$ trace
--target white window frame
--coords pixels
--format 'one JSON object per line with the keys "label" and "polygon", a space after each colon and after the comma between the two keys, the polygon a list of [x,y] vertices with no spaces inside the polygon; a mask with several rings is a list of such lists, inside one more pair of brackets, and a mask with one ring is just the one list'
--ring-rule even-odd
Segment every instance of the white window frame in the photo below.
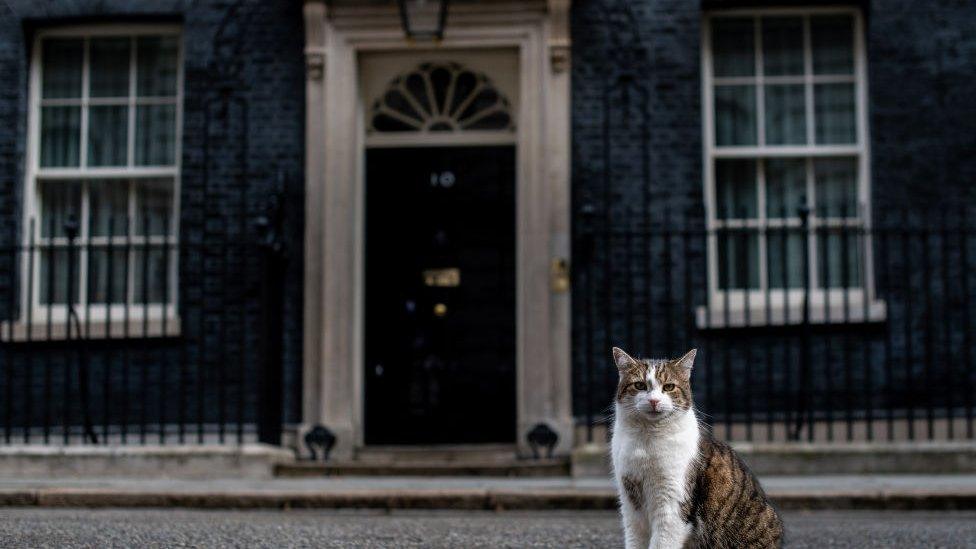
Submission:
{"label": "white window frame", "polygon": [[[32,239],[37,250],[31,262],[24,253],[21,259],[22,284],[20,316],[13,331],[15,339],[61,337],[65,336],[68,308],[64,303],[45,305],[40,302],[40,260],[45,248],[41,244],[41,222],[34,221],[34,235],[30,234],[32,220],[40,220],[39,181],[78,180],[86,184],[90,180],[118,179],[130,181],[129,217],[135,220],[131,183],[139,179],[163,178],[172,180],[172,212],[168,236],[138,236],[133,229],[130,236],[82,237],[86,233],[90,212],[87,192],[83,192],[79,220],[80,234],[75,242],[78,260],[78,300],[75,311],[84,331],[88,327],[90,336],[104,335],[108,322],[116,327],[108,328],[113,338],[127,332],[129,337],[179,334],[179,324],[177,307],[179,284],[178,252],[183,124],[185,46],[182,41],[183,32],[181,25],[137,24],[117,24],[109,23],[42,29],[33,38],[29,78],[28,133],[25,174],[22,243],[26,251]],[[115,36],[135,37],[146,36],[175,36],[178,42],[175,108],[176,121],[173,166],[134,166],[135,106],[145,104],[173,104],[170,98],[136,98],[135,66],[130,60],[127,129],[127,167],[87,167],[88,109],[83,107],[99,102],[89,98],[88,82],[89,68],[89,47],[84,48],[80,125],[79,167],[40,168],[40,129],[42,58],[42,41],[51,37],[88,39]],[[87,242],[95,245],[112,243],[114,249],[124,249],[127,240],[133,252],[139,252],[145,244],[154,245],[169,244],[167,303],[143,303],[133,300],[123,304],[86,303],[87,287]],[[46,238],[54,246],[67,244],[67,238]],[[135,269],[129,269],[128,288],[132,291]],[[45,330],[49,320],[54,326],[51,335]],[[127,320],[130,326],[116,326]],[[34,289],[28,296],[27,287]],[[133,47],[129,55],[136,55]],[[33,273],[28,272],[33,262]],[[31,317],[28,327],[28,309]]]}
{"label": "white window frame", "polygon": [[[715,328],[795,324],[802,322],[805,289],[800,288],[776,289],[768,288],[767,233],[761,227],[775,230],[784,226],[799,227],[801,223],[799,216],[773,221],[767,219],[763,160],[773,158],[797,158],[806,161],[806,194],[813,197],[814,176],[812,166],[814,158],[843,156],[857,158],[857,180],[858,220],[853,222],[843,218],[818,218],[816,210],[810,213],[808,255],[811,286],[809,319],[813,323],[882,321],[886,315],[885,304],[875,299],[872,242],[869,236],[865,238],[862,257],[864,286],[824,289],[819,287],[817,265],[819,250],[816,226],[854,225],[870,231],[871,223],[870,156],[867,108],[867,59],[861,9],[851,7],[788,7],[790,8],[732,9],[705,13],[703,17],[701,59],[704,191],[707,237],[708,305],[697,308],[696,318],[699,328]],[[811,15],[851,15],[854,21],[854,72],[851,76],[813,75],[809,24]],[[805,29],[804,76],[765,76],[761,69],[762,37],[757,20],[767,16],[802,16]],[[813,115],[813,84],[847,81],[855,85],[856,141],[850,145],[817,145],[815,141],[816,122]],[[756,25],[755,39],[756,75],[744,77],[717,77],[713,75],[711,34],[712,20],[724,17],[751,17]],[[756,84],[756,130],[757,146],[716,146],[714,92],[716,84]],[[807,145],[766,145],[764,90],[765,83],[805,84]],[[716,195],[715,163],[717,159],[757,159],[757,219],[720,221]],[[717,229],[755,227],[758,231],[759,275],[759,289],[720,289]]]}

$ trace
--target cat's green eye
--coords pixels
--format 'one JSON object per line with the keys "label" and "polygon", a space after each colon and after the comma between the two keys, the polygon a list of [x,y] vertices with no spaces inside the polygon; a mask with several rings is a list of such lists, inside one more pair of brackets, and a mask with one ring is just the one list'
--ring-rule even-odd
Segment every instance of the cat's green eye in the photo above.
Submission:
{"label": "cat's green eye", "polygon": [[635,388],[640,391],[644,391],[648,388],[647,387],[646,383],[642,382],[635,382],[634,385]]}
{"label": "cat's green eye", "polygon": [[663,385],[662,389],[666,392],[672,391],[675,387],[676,386],[672,383],[668,383],[664,385]]}

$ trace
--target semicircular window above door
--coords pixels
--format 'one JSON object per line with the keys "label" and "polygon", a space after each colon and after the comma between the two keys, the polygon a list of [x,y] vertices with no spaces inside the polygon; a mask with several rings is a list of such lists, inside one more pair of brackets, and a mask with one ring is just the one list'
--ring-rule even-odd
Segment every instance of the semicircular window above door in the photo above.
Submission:
{"label": "semicircular window above door", "polygon": [[392,80],[381,97],[374,101],[371,108],[368,127],[370,132],[443,132],[490,131],[513,132],[515,128],[510,102],[495,86],[487,76],[452,62],[421,63],[417,68]]}

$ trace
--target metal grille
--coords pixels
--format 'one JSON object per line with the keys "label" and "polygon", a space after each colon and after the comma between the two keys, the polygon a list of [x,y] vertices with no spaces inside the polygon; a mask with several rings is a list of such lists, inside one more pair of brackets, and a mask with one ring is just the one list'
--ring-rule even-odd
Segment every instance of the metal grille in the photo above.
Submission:
{"label": "metal grille", "polygon": [[[610,417],[618,377],[609,354],[612,345],[646,357],[676,357],[695,346],[699,351],[692,382],[698,409],[720,436],[737,440],[813,441],[973,439],[974,435],[974,344],[972,320],[976,314],[976,274],[973,269],[976,235],[965,211],[945,213],[938,219],[923,219],[906,213],[867,228],[855,226],[813,226],[805,209],[800,227],[758,227],[759,236],[785,247],[787,231],[795,234],[812,253],[803,255],[800,282],[774,281],[762,290],[748,288],[746,273],[759,258],[750,255],[748,246],[732,247],[731,241],[745,238],[744,231],[733,229],[703,230],[692,221],[662,220],[661,224],[635,230],[610,228],[578,234],[574,296],[576,311],[575,412],[589,439]],[[822,252],[833,238],[857,253],[839,255]],[[728,268],[710,270],[706,258],[711,248],[711,262],[726,262]],[[731,282],[735,272],[740,273],[738,286]]]}
{"label": "metal grille", "polygon": [[[0,390],[3,442],[44,443],[218,442],[256,440],[278,442],[281,424],[281,354],[284,259],[280,237],[280,193],[274,193],[266,214],[243,220],[244,228],[229,223],[202,242],[178,242],[169,237],[135,239],[128,223],[123,236],[100,243],[78,243],[78,224],[72,217],[64,224],[65,237],[42,245],[34,241],[0,250],[6,315],[0,330]],[[87,263],[90,276],[83,281],[78,266]],[[88,291],[78,291],[81,284],[88,284]],[[100,260],[106,268],[92,268]]]}

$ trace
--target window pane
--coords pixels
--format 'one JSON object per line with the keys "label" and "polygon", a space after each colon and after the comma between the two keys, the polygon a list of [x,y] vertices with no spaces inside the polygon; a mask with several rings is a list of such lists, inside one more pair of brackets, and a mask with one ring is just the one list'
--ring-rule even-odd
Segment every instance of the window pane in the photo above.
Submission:
{"label": "window pane", "polygon": [[857,217],[857,161],[852,158],[830,158],[814,160],[814,173],[816,189],[817,215],[821,217]]}
{"label": "window pane", "polygon": [[856,132],[854,84],[841,83],[839,84],[819,84],[814,86],[814,104],[816,124],[816,143],[821,144],[852,144],[856,142]]}
{"label": "window pane", "polygon": [[814,74],[852,74],[854,69],[853,43],[854,23],[853,17],[848,15],[816,16],[810,18],[813,65]]}
{"label": "window pane", "polygon": [[88,166],[125,166],[127,162],[128,107],[124,105],[106,106],[93,106],[89,107],[88,156]]}
{"label": "window pane", "polygon": [[804,284],[804,239],[801,231],[787,229],[770,229],[767,234],[768,281],[769,287],[774,289],[793,288],[802,288]]}
{"label": "window pane", "polygon": [[129,182],[125,180],[105,180],[103,181],[93,181],[89,183],[90,219],[90,234],[94,236],[108,236],[110,232],[114,236],[125,236],[128,212],[128,202]]}
{"label": "window pane", "polygon": [[171,96],[176,95],[177,59],[177,38],[173,36],[138,37],[137,42],[137,95],[141,97],[152,96]]}
{"label": "window pane", "polygon": [[755,86],[715,86],[715,133],[716,145],[720,146],[739,145],[756,145],[756,107]]}
{"label": "window pane", "polygon": [[765,104],[765,119],[766,143],[772,145],[806,144],[805,86],[801,84],[792,85],[767,85],[764,90]]}
{"label": "window pane", "polygon": [[137,107],[135,150],[135,164],[140,166],[151,165],[155,166],[164,165],[171,165],[175,163],[175,105],[142,105]]}
{"label": "window pane", "polygon": [[785,75],[803,75],[805,71],[804,66],[803,25],[801,17],[766,17],[761,20],[764,64],[764,74],[772,76]]}
{"label": "window pane", "polygon": [[[126,274],[125,251],[120,246],[110,250],[104,247],[96,247],[91,250],[88,276],[89,300],[92,304],[101,303],[109,303],[120,304],[125,302],[126,290]],[[111,292],[107,291],[111,287]]]}
{"label": "window pane", "polygon": [[714,18],[712,22],[712,52],[714,68],[714,76],[720,77],[729,76],[750,76],[755,74],[755,53],[754,22],[752,18]]}
{"label": "window pane", "polygon": [[767,217],[772,218],[790,218],[799,216],[799,208],[803,203],[806,192],[806,161],[802,159],[768,159],[765,166]]}
{"label": "window pane", "polygon": [[112,37],[110,38],[92,38],[90,42],[90,96],[95,97],[127,97],[129,93],[130,47],[130,37]]}
{"label": "window pane", "polygon": [[81,98],[82,92],[83,39],[45,39],[42,44],[42,98]]}
{"label": "window pane", "polygon": [[169,299],[164,291],[168,276],[168,271],[174,264],[170,256],[169,265],[165,264],[166,255],[162,245],[152,245],[148,246],[140,245],[133,250],[133,272],[134,276],[133,283],[134,292],[133,299],[135,303],[161,303]]}
{"label": "window pane", "polygon": [[40,181],[38,185],[41,215],[40,222],[40,233],[42,237],[66,237],[65,225],[72,216],[75,222],[80,221],[81,199],[81,183],[76,181]]}
{"label": "window pane", "polygon": [[41,305],[58,304],[65,304],[70,289],[73,302],[78,303],[79,293],[79,252],[81,248],[77,246],[70,255],[73,260],[72,276],[69,282],[69,251],[65,248],[44,248],[39,251],[39,278],[38,282],[39,296]]}
{"label": "window pane", "polygon": [[819,245],[818,254],[821,254],[821,260],[826,257],[826,264],[818,266],[818,272],[817,276],[821,287],[833,288],[852,287],[860,286],[861,271],[857,229],[851,228],[833,229],[820,233],[820,238],[824,239]]}
{"label": "window pane", "polygon": [[137,183],[136,221],[135,234],[140,235],[163,236],[168,235],[171,222],[171,211],[173,199],[172,192],[172,183],[168,180],[158,180],[154,181],[141,181]]}
{"label": "window pane", "polygon": [[50,106],[41,108],[41,122],[40,167],[75,167],[79,165],[80,131],[80,107],[68,106]]}
{"label": "window pane", "polygon": [[759,238],[757,232],[750,230],[728,230],[717,232],[718,245],[719,277],[719,289],[757,289],[759,285],[759,259],[758,248]]}
{"label": "window pane", "polygon": [[756,171],[756,162],[752,160],[717,160],[715,169],[717,210],[716,214],[719,219],[742,218],[756,218],[758,214],[758,201]]}

